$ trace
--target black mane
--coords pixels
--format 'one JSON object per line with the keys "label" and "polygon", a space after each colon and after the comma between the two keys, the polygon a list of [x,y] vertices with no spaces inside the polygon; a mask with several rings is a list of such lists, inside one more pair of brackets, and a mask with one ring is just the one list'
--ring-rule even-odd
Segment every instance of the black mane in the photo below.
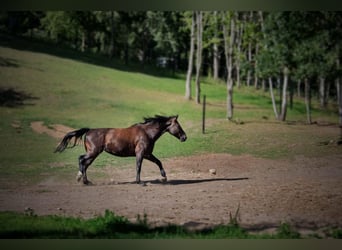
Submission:
{"label": "black mane", "polygon": [[144,122],[141,124],[152,123],[165,123],[171,118],[176,116],[170,116],[166,117],[168,116],[155,115],[154,117],[144,117]]}

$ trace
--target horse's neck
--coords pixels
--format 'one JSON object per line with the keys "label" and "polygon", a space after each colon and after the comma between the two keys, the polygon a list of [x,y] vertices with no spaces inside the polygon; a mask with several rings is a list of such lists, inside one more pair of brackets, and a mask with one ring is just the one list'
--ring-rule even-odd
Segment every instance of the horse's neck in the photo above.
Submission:
{"label": "horse's neck", "polygon": [[151,139],[155,141],[159,139],[160,136],[165,133],[166,130],[167,129],[162,126],[164,125],[154,124],[148,124],[145,130],[148,135]]}

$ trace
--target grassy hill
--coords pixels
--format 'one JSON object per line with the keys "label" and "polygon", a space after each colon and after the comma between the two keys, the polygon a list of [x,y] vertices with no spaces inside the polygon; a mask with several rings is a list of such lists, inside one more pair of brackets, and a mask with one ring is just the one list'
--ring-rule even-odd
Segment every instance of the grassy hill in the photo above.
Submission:
{"label": "grassy hill", "polygon": [[[53,124],[61,124],[75,128],[86,127],[125,127],[137,122],[142,121],[142,117],[158,114],[167,115],[178,114],[180,123],[188,135],[188,141],[182,145],[170,135],[163,136],[156,145],[155,154],[161,158],[190,155],[208,152],[223,152],[237,154],[251,154],[263,157],[282,158],[295,154],[314,155],[320,154],[324,155],[338,152],[339,148],[317,148],[318,143],[336,139],[339,129],[316,133],[322,129],[316,126],[307,126],[302,124],[305,119],[305,108],[302,100],[296,98],[293,110],[288,110],[288,121],[299,121],[299,125],[290,125],[276,121],[273,116],[270,98],[267,93],[249,88],[234,89],[235,114],[238,124],[229,122],[225,119],[226,110],[225,106],[226,90],[224,84],[215,83],[205,79],[202,83],[202,93],[207,95],[207,134],[201,135],[201,118],[202,106],[183,98],[185,81],[183,75],[177,75],[147,67],[144,71],[133,65],[128,66],[106,59],[29,41],[6,38],[0,44],[0,87],[2,102],[0,109],[0,122],[1,138],[0,152],[2,173],[10,175],[35,176],[39,173],[47,171],[46,166],[56,163],[65,166],[64,171],[75,170],[77,156],[83,151],[83,146],[67,151],[63,156],[52,153],[58,141],[45,134],[37,134],[30,127],[31,122],[43,121],[47,127]],[[96,160],[94,166],[99,167],[108,165],[119,166],[126,165],[135,161],[110,156],[104,154]],[[314,108],[313,118],[328,123],[337,123],[337,115],[332,111],[323,112]]]}

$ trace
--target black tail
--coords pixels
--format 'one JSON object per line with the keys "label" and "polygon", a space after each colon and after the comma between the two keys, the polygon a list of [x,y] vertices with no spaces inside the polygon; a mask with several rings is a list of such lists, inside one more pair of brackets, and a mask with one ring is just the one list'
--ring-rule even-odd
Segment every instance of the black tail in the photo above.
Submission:
{"label": "black tail", "polygon": [[70,141],[74,136],[75,138],[73,146],[71,146],[71,148],[75,146],[78,140],[82,138],[82,136],[90,130],[89,128],[82,128],[78,130],[77,130],[67,133],[54,152],[63,152],[67,147]]}

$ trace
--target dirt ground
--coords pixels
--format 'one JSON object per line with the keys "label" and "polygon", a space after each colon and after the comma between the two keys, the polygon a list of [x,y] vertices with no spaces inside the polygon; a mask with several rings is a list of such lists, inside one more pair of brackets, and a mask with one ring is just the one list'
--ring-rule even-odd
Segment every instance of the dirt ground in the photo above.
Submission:
{"label": "dirt ground", "polygon": [[[0,211],[6,210],[23,212],[28,209],[33,209],[35,213],[40,215],[55,214],[88,218],[103,214],[106,209],[113,211],[118,215],[122,215],[133,221],[137,220],[137,215],[147,215],[148,222],[152,225],[161,225],[169,223],[184,225],[191,229],[199,229],[229,222],[229,214],[234,215],[239,207],[238,220],[242,226],[251,230],[262,230],[275,228],[282,222],[290,223],[298,228],[312,230],[328,226],[342,226],[342,163],[342,156],[331,157],[324,159],[309,159],[298,156],[293,161],[280,161],[260,159],[245,155],[241,156],[234,156],[227,154],[209,154],[165,160],[164,164],[168,177],[167,183],[162,183],[157,167],[145,161],[142,170],[142,179],[146,185],[134,185],[135,173],[135,166],[123,168],[107,167],[101,171],[89,168],[88,177],[93,181],[93,185],[85,186],[76,182],[75,178],[62,179],[58,176],[48,176],[38,184],[31,186],[18,186],[0,190]],[[210,169],[216,169],[216,174],[210,173]]]}
{"label": "dirt ground", "polygon": [[[75,166],[75,175],[66,178],[59,176],[44,176],[42,181],[34,185],[24,185],[8,186],[0,189],[0,211],[15,211],[22,212],[33,209],[37,215],[55,214],[88,218],[104,214],[106,208],[133,221],[145,215],[150,225],[164,225],[170,223],[184,225],[190,229],[200,229],[229,222],[230,212],[233,217],[239,207],[238,222],[246,229],[258,231],[273,230],[284,221],[303,231],[327,227],[342,226],[342,155],[331,156],[323,158],[306,158],[302,156],[296,156],[288,160],[274,160],[257,158],[247,155],[235,156],[228,154],[205,154],[186,157],[174,158],[162,161],[168,177],[167,183],[162,183],[158,167],[144,160],[141,175],[144,185],[135,184],[135,166],[121,167],[107,167],[99,169],[91,166],[88,171],[88,177],[94,184],[86,186],[76,182],[77,166]],[[43,126],[37,123],[32,127]]]}

